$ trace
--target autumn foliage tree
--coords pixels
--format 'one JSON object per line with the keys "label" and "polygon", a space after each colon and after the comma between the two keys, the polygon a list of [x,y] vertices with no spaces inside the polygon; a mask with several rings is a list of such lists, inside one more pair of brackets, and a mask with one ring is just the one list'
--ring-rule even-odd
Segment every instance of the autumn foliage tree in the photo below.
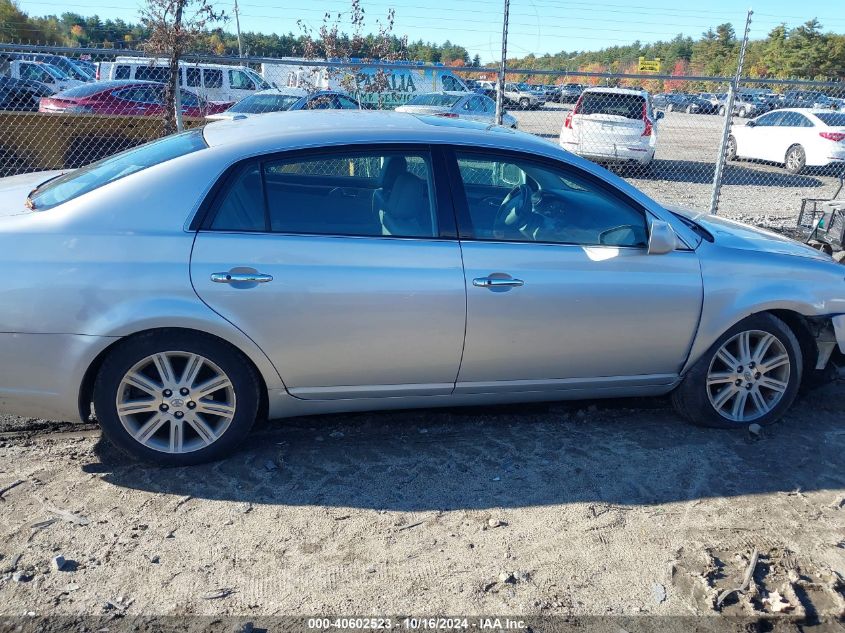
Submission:
{"label": "autumn foliage tree", "polygon": [[181,106],[178,99],[179,81],[179,62],[185,53],[194,49],[197,42],[204,34],[209,24],[227,19],[222,11],[217,11],[209,0],[147,0],[140,12],[142,24],[150,32],[144,47],[146,51],[156,57],[164,56],[168,59],[169,73],[165,91],[165,133],[172,133],[181,127]]}
{"label": "autumn foliage tree", "polygon": [[[374,64],[389,64],[407,58],[407,37],[394,37],[395,9],[389,9],[385,21],[377,20],[377,33],[366,35],[365,12],[360,0],[351,0],[349,12],[349,34],[344,33],[342,23],[344,13],[325,14],[316,39],[311,28],[300,20],[298,25],[302,31],[302,54],[307,59],[323,58],[354,65],[344,68],[330,67],[326,70],[331,76],[340,78],[339,82],[343,89],[351,93],[376,93],[379,107],[383,107],[383,94],[391,89],[391,70],[378,65],[372,73],[367,73],[367,81],[362,81],[361,68]],[[307,88],[316,89],[318,79],[312,74]]]}

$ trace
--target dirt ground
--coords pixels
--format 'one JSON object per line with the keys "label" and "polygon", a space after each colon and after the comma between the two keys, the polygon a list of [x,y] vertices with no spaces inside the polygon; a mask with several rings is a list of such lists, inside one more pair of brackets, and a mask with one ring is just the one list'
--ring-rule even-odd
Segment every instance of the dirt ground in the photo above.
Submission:
{"label": "dirt ground", "polygon": [[[103,442],[95,427],[2,417],[0,453],[0,616],[102,615],[109,618],[193,614],[222,616],[446,614],[563,615],[570,621],[592,616],[658,616],[769,615],[823,622],[841,632],[845,605],[845,436],[842,413],[845,385],[831,385],[800,399],[784,421],[755,434],[694,428],[681,422],[664,399],[325,416],[263,423],[246,446],[228,460],[201,467],[166,469],[131,463]],[[759,555],[748,589],[717,604],[722,590],[739,587],[755,548]],[[58,554],[67,560],[60,572],[51,561]]]}

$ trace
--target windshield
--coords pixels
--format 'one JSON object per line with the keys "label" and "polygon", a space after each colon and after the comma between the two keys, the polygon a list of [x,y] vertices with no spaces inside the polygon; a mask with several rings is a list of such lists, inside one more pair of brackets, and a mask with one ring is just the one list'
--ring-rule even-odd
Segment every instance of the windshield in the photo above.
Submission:
{"label": "windshield", "polygon": [[417,106],[453,107],[461,98],[460,96],[443,94],[424,94],[422,95],[418,95],[410,99],[407,103],[408,105]]}
{"label": "windshield", "polygon": [[38,67],[43,70],[49,74],[56,79],[63,80],[69,79],[68,75],[58,68],[49,64],[42,64]]}
{"label": "windshield", "polygon": [[829,126],[836,127],[845,127],[845,113],[840,112],[820,113],[816,112],[815,115],[824,123]]}
{"label": "windshield", "polygon": [[228,110],[229,112],[258,114],[262,113],[288,110],[298,101],[303,97],[295,95],[258,94],[246,97],[237,103]]}
{"label": "windshield", "polygon": [[577,114],[590,115],[594,114],[619,116],[631,119],[642,119],[645,100],[642,96],[633,94],[588,92],[583,94],[581,104],[577,109]]}
{"label": "windshield", "polygon": [[69,60],[68,67],[69,65],[68,72],[73,78],[84,81],[91,81],[95,79],[95,72],[92,72],[90,68],[83,64],[85,62],[79,63]]}
{"label": "windshield", "polygon": [[203,138],[201,128],[187,132],[163,138],[109,157],[49,181],[31,192],[27,202],[30,209],[45,210],[56,206],[117,180],[150,167],[207,147]]}

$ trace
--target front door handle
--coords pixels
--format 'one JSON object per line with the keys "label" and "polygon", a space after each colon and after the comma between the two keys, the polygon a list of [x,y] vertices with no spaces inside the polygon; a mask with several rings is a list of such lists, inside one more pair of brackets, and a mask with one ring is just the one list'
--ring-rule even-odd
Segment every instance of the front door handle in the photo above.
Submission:
{"label": "front door handle", "polygon": [[249,273],[221,272],[217,273],[212,273],[210,277],[211,281],[217,283],[266,283],[273,280],[272,275],[255,272]]}
{"label": "front door handle", "polygon": [[515,287],[520,287],[524,285],[524,281],[519,279],[511,278],[506,278],[486,277],[484,278],[477,278],[473,279],[473,286],[477,287],[486,288]]}

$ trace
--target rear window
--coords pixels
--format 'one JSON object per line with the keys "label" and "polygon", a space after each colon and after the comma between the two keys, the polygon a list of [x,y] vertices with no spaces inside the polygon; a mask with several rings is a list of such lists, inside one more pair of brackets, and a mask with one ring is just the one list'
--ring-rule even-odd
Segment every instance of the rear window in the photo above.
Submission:
{"label": "rear window", "polygon": [[282,111],[287,110],[303,97],[292,95],[256,94],[244,98],[229,109],[230,112],[243,113],[252,113],[256,114],[270,112]]}
{"label": "rear window", "polygon": [[591,92],[583,93],[581,102],[577,109],[577,114],[588,115],[597,114],[621,116],[630,119],[643,119],[643,106],[645,101],[642,96],[633,94]]}
{"label": "rear window", "polygon": [[815,113],[816,117],[820,119],[824,123],[829,126],[838,127],[845,127],[845,113],[835,113],[832,112],[828,113]]}
{"label": "rear window", "polygon": [[203,138],[201,128],[187,132],[163,138],[109,157],[49,181],[35,189],[30,195],[27,202],[32,209],[45,210],[56,206],[117,180],[156,165],[207,147]]}
{"label": "rear window", "polygon": [[440,94],[425,94],[416,96],[408,101],[408,105],[425,106],[452,107],[462,98],[459,96]]}

